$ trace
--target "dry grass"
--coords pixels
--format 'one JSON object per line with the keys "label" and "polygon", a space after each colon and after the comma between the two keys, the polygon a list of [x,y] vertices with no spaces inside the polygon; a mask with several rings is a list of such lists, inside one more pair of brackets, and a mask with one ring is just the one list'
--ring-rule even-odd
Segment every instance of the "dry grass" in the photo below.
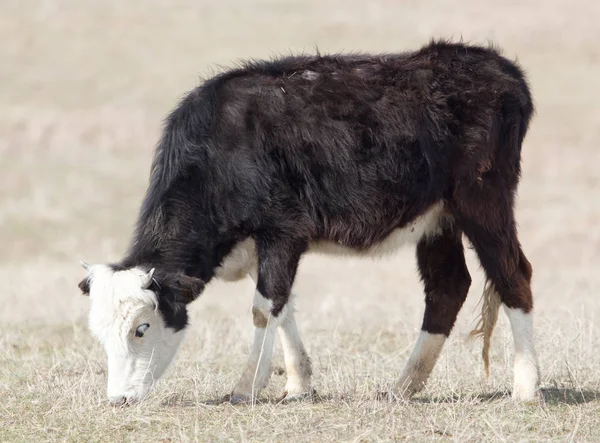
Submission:
{"label": "dry grass", "polygon": [[[322,441],[427,440],[485,441],[600,440],[600,299],[600,104],[599,2],[588,0],[574,2],[533,0],[504,6],[499,2],[409,1],[403,2],[342,0],[193,2],[185,1],[122,2],[5,0],[0,6],[0,282],[0,441],[85,440],[183,441],[196,440]],[[253,406],[206,404],[229,393],[245,362],[251,339],[250,283],[230,284],[213,283],[192,309],[192,328],[174,367],[149,399],[136,407],[116,409],[105,404],[105,361],[100,347],[92,341],[85,327],[87,301],[75,287],[82,275],[77,259],[100,262],[118,259],[125,246],[146,182],[151,152],[160,128],[160,119],[182,93],[222,64],[241,57],[262,57],[291,50],[351,50],[390,51],[415,47],[433,36],[461,36],[470,41],[494,40],[529,71],[539,111],[526,143],[518,212],[522,243],[534,267],[537,336],[545,401],[538,405],[515,405],[509,398],[512,346],[508,327],[503,315],[493,340],[491,378],[485,382],[479,346],[466,341],[484,279],[471,252],[468,260],[475,284],[426,391],[409,403],[388,404],[376,401],[375,393],[393,384],[415,341],[424,307],[411,249],[383,262],[306,258],[297,279],[299,320],[315,371],[315,385],[321,397],[314,403],[275,405],[272,400],[283,390],[284,378],[274,374],[264,402]],[[273,364],[284,365],[280,353]]]}

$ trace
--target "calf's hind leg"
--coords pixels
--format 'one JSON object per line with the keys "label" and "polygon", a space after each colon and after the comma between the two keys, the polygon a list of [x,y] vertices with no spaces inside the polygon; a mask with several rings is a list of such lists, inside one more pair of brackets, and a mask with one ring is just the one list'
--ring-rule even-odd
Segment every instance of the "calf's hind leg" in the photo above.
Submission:
{"label": "calf's hind leg", "polygon": [[510,322],[515,346],[514,369],[514,378],[512,396],[515,400],[528,401],[536,399],[539,386],[539,368],[533,340],[533,299],[530,284],[532,273],[532,268],[522,251],[516,236],[516,230],[512,221],[503,232],[495,232],[481,229],[481,225],[472,225],[465,230],[477,253],[489,280],[488,289],[484,295],[484,302],[480,327],[472,333],[483,335],[484,341],[484,362],[487,370],[489,363],[488,350],[491,336],[501,301]]}
{"label": "calf's hind leg", "polygon": [[489,365],[488,351],[491,337],[501,303],[504,304],[512,329],[515,346],[513,398],[517,400],[532,400],[536,398],[539,385],[539,372],[533,337],[533,299],[531,288],[532,267],[522,251],[518,238],[514,213],[514,191],[517,185],[518,177],[513,169],[503,170],[501,162],[495,169],[487,173],[479,183],[471,183],[467,180],[463,180],[462,185],[456,188],[454,199],[456,219],[473,246],[485,271],[488,279],[479,327],[472,333],[483,336],[484,342],[483,354],[486,371]]}
{"label": "calf's hind leg", "polygon": [[394,396],[409,396],[423,388],[436,363],[445,341],[452,329],[460,309],[467,295],[470,286],[471,280],[465,261],[460,231],[447,226],[439,237],[421,239],[417,247],[417,256],[419,271],[424,284],[426,305],[422,329],[414,349],[393,391]]}

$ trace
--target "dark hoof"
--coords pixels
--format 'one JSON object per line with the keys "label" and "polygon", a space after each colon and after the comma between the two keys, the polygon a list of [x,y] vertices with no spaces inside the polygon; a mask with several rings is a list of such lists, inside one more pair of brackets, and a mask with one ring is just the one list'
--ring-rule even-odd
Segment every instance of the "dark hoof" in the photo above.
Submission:
{"label": "dark hoof", "polygon": [[287,390],[283,394],[277,401],[277,403],[289,403],[307,401],[315,401],[317,398],[317,394],[315,389],[313,389],[309,392],[302,393],[296,394],[288,394]]}
{"label": "dark hoof", "polygon": [[246,397],[245,396],[231,395],[229,399],[229,402],[233,405],[239,405],[246,404],[250,403],[250,400]]}
{"label": "dark hoof", "polygon": [[[228,400],[232,405],[236,405],[251,404],[252,400],[249,396],[232,393],[231,395],[230,393]],[[254,402],[258,401],[255,397]]]}

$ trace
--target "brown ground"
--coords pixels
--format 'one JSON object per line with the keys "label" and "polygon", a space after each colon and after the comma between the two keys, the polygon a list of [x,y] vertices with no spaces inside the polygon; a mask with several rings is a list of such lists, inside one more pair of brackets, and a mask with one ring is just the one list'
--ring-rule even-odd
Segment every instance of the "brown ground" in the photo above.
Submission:
{"label": "brown ground", "polygon": [[[187,441],[191,440],[360,441],[383,440],[527,441],[600,439],[600,147],[600,3],[592,0],[464,1],[319,0],[198,2],[192,0],[133,2],[79,0],[4,0],[0,5],[0,415],[0,441],[83,440]],[[541,405],[514,405],[507,393],[511,385],[511,338],[504,315],[493,340],[491,379],[484,381],[479,343],[466,342],[484,279],[471,252],[468,259],[474,283],[455,330],[435,370],[429,388],[410,403],[388,404],[375,401],[374,393],[393,384],[416,339],[424,306],[411,248],[381,262],[310,257],[303,262],[296,284],[300,324],[313,361],[320,402],[288,405],[260,404],[250,408],[203,404],[229,392],[243,367],[251,339],[251,285],[214,283],[193,306],[189,336],[173,369],[148,400],[132,408],[116,409],[105,404],[105,356],[89,336],[85,322],[88,300],[78,294],[77,283],[84,274],[77,261],[104,262],[118,259],[126,245],[147,180],[150,158],[165,114],[185,91],[199,84],[199,76],[207,76],[236,59],[319,49],[323,52],[344,50],[393,51],[415,48],[434,36],[497,43],[529,72],[538,111],[524,148],[524,171],[518,207],[521,240],[534,268],[536,330],[545,400]],[[265,399],[274,398],[283,389],[284,377],[274,375]],[[274,365],[283,365],[280,353]]]}

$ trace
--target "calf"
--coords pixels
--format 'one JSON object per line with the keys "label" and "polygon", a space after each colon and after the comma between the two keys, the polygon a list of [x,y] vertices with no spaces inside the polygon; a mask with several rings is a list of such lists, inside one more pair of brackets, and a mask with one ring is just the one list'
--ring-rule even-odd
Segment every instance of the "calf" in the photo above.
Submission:
{"label": "calf", "polygon": [[80,287],[91,299],[89,325],[94,335],[104,344],[108,358],[108,397],[114,404],[143,398],[174,357],[188,322],[186,305],[196,299],[214,276],[233,281],[249,274],[257,284],[252,311],[255,328],[254,343],[248,363],[230,398],[234,403],[252,400],[268,382],[272,350],[277,329],[282,341],[287,372],[286,399],[300,398],[311,393],[311,364],[297,328],[290,296],[300,257],[309,251],[367,256],[387,254],[407,242],[416,243],[418,268],[425,287],[425,314],[418,342],[392,393],[399,396],[414,393],[425,385],[466,297],[471,281],[465,262],[462,240],[463,233],[474,247],[487,277],[481,321],[475,333],[483,335],[486,372],[490,338],[502,303],[509,318],[515,340],[514,399],[533,400],[538,386],[538,368],[532,333],[531,267],[519,245],[514,214],[515,195],[520,175],[521,146],[533,111],[532,99],[521,68],[490,48],[434,41],[419,51],[375,56],[349,55],[288,57],[268,62],[250,62],[216,76],[190,92],[169,116],[153,160],[149,187],[143,201],[130,247],[124,259],[117,264],[89,266]]}

